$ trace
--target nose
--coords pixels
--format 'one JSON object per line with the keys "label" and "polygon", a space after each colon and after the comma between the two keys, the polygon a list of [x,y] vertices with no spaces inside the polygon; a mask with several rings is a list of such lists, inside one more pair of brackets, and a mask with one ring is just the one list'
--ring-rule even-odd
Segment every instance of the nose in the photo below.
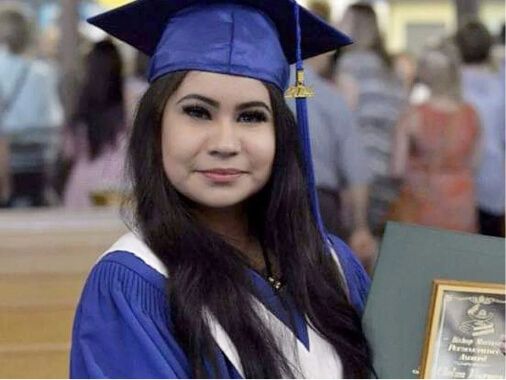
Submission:
{"label": "nose", "polygon": [[208,142],[208,150],[210,155],[221,158],[227,158],[235,156],[241,151],[241,144],[238,132],[233,123],[225,122],[221,122],[220,124],[215,126],[211,136]]}

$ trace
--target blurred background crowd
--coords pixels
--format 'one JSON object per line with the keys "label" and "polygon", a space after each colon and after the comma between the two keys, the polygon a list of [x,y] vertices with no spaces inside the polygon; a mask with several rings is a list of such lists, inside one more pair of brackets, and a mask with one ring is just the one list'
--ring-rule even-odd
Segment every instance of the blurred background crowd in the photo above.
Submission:
{"label": "blurred background crowd", "polygon": [[[323,217],[328,228],[351,244],[369,267],[387,219],[452,230],[504,236],[505,120],[504,0],[381,0],[362,2],[339,0],[306,0],[302,4],[352,37],[354,45],[307,61],[307,81],[317,94],[310,100],[309,111],[317,183]],[[74,210],[114,203],[129,191],[123,172],[126,136],[134,118],[136,105],[146,88],[147,59],[119,42],[108,39],[99,31],[86,24],[85,19],[104,10],[129,2],[124,0],[0,0],[0,203],[2,208],[59,207]]]}

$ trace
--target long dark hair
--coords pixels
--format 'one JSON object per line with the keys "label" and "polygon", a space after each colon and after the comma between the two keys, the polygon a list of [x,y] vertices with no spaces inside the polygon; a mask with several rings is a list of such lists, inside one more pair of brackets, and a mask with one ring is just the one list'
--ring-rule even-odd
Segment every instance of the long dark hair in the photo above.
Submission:
{"label": "long dark hair", "polygon": [[351,12],[352,18],[352,30],[350,34],[355,43],[356,44],[343,48],[344,51],[356,48],[367,48],[375,52],[380,57],[387,67],[392,67],[392,59],[387,51],[379,28],[378,21],[374,8],[369,3],[363,2],[359,2],[350,5],[347,12]]}
{"label": "long dark hair", "polygon": [[88,156],[92,160],[100,155],[105,147],[116,144],[118,134],[125,126],[123,83],[122,70],[122,60],[119,52],[115,45],[109,40],[104,40],[95,44],[86,59],[86,72],[85,81],[78,97],[77,109],[72,119],[72,125],[75,127],[83,125],[86,131],[89,149]]}
{"label": "long dark hair", "polygon": [[[169,272],[168,289],[171,317],[176,337],[189,358],[194,377],[220,376],[206,371],[205,362],[214,363],[216,347],[207,325],[203,310],[209,311],[229,335],[238,352],[246,378],[278,378],[285,374],[293,374],[272,335],[256,313],[250,298],[254,290],[239,252],[221,237],[197,221],[192,215],[189,203],[169,182],[163,169],[161,146],[161,125],[163,110],[167,101],[184,79],[186,72],[177,72],[165,76],[154,82],[141,100],[132,133],[129,149],[129,162],[133,183],[137,227],[150,247],[166,266]],[[250,219],[254,232],[266,250],[275,255],[282,271],[285,287],[298,309],[335,348],[340,356],[346,377],[368,377],[370,373],[371,359],[358,314],[348,301],[335,262],[325,251],[324,243],[319,234],[311,213],[302,168],[301,155],[294,118],[284,101],[281,91],[271,84],[266,84],[274,111],[276,131],[276,151],[272,175],[267,185],[250,200]]]}

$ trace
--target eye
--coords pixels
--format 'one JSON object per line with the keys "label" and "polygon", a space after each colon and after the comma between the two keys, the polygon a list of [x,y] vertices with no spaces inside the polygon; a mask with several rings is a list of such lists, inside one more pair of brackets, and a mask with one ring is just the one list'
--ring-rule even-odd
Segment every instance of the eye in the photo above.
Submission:
{"label": "eye", "polygon": [[211,115],[209,111],[205,108],[199,105],[188,105],[183,107],[183,111],[184,113],[192,118],[196,119],[209,120],[211,119]]}
{"label": "eye", "polygon": [[259,111],[246,111],[241,113],[238,117],[238,122],[247,123],[261,123],[266,122],[268,121],[268,117],[265,112]]}

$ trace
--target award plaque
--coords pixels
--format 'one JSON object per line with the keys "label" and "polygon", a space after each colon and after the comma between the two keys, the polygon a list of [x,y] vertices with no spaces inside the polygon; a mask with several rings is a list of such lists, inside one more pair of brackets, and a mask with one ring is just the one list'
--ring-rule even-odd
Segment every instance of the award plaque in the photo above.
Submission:
{"label": "award plaque", "polygon": [[421,378],[460,379],[474,378],[489,379],[506,379],[504,353],[501,348],[505,332],[505,288],[503,284],[443,280],[434,280],[431,304],[431,308],[428,317],[427,329],[421,369]]}
{"label": "award plaque", "polygon": [[[504,377],[505,356],[497,356],[497,342],[504,333],[504,303],[494,301],[489,304],[484,303],[486,297],[504,301],[505,274],[506,260],[504,239],[474,234],[462,233],[396,223],[388,223],[372,278],[372,282],[362,320],[365,334],[369,342],[373,355],[373,365],[379,378],[412,379],[423,377],[456,378]],[[433,291],[435,279],[450,279],[459,283],[438,284],[439,299]],[[460,286],[456,288],[446,288],[445,285]],[[431,336],[427,329],[431,324]],[[448,296],[443,303],[443,294]],[[504,371],[497,373],[494,368]]]}

